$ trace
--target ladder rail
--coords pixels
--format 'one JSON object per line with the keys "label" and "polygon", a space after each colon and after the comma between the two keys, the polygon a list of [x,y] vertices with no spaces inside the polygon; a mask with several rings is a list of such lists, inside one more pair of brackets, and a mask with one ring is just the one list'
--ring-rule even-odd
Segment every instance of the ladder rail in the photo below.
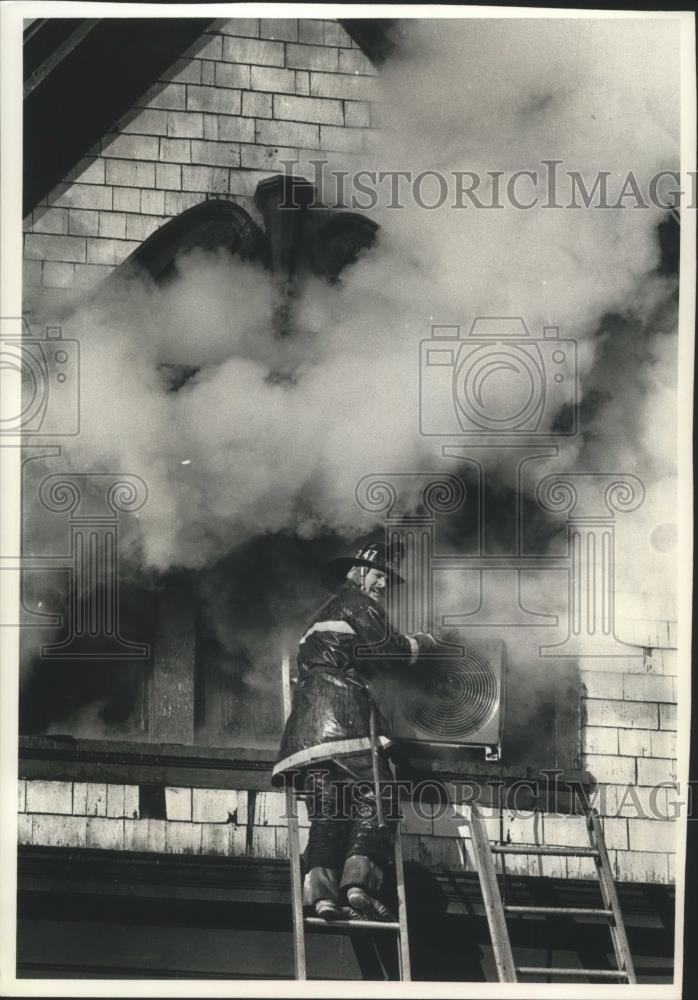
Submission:
{"label": "ladder rail", "polygon": [[590,842],[598,851],[598,856],[595,860],[598,878],[605,907],[612,910],[614,918],[610,926],[612,942],[618,966],[626,975],[629,983],[633,984],[637,981],[619,900],[605,843],[602,826],[597,810],[592,808],[588,813],[586,821]]}
{"label": "ladder rail", "polygon": [[[605,843],[602,824],[597,811],[592,808],[586,812],[585,821],[590,848],[543,847],[536,845],[491,845],[483,818],[475,804],[469,804],[469,821],[475,865],[479,879],[499,978],[499,982],[517,982],[517,975],[539,975],[547,977],[583,976],[613,980],[625,980],[632,985],[637,981],[617,891]],[[617,965],[616,969],[571,968],[539,966],[515,966],[506,919],[506,913],[514,915],[556,915],[602,917],[607,919]],[[526,854],[593,857],[603,902],[603,908],[503,905],[494,865],[494,857],[507,854]]]}
{"label": "ladder rail", "polygon": [[293,790],[289,785],[286,789],[286,808],[288,827],[288,846],[291,871],[291,889],[293,920],[294,948],[294,971],[296,980],[303,981],[307,979],[307,973],[303,910],[301,861],[298,818],[296,810],[296,803]]}
{"label": "ladder rail", "polygon": [[394,834],[394,848],[398,909],[398,953],[400,981],[411,981],[411,973],[406,900],[400,820],[398,820]]}
{"label": "ladder rail", "polygon": [[[303,981],[307,979],[307,970],[303,913],[301,864],[299,830],[295,796],[292,785],[287,782],[285,791],[288,838],[288,852],[290,865],[294,952],[294,974],[296,980]],[[282,655],[282,692],[284,720],[288,720],[291,710],[291,693],[290,660],[288,653]]]}
{"label": "ladder rail", "polygon": [[499,982],[518,982],[505,915],[494,866],[493,856],[486,828],[478,807],[474,804],[469,805],[471,834],[475,863],[479,878],[499,978]]}
{"label": "ladder rail", "polygon": [[493,854],[512,855],[519,854],[523,855],[540,856],[596,857],[598,853],[595,848],[587,847],[562,847],[520,844],[490,844],[490,849]]}
{"label": "ladder rail", "polygon": [[[363,931],[372,934],[382,931],[390,931],[397,934],[399,981],[411,981],[407,912],[400,820],[395,825],[393,845],[398,909],[398,922],[385,922],[340,920],[331,922],[315,917],[305,917],[303,911],[303,888],[299,828],[295,794],[292,785],[287,782],[285,791],[288,838],[288,854],[290,864],[294,951],[294,976],[297,981],[306,981],[307,975],[305,932],[307,927],[323,931],[345,932],[350,934]],[[374,706],[371,702],[370,728],[372,764],[375,787],[379,826],[385,827],[380,793],[377,743]],[[292,706],[291,693],[290,658],[285,652],[282,658],[282,696],[284,721],[288,719]]]}
{"label": "ladder rail", "polygon": [[562,916],[582,916],[601,917],[608,919],[614,916],[612,909],[608,908],[578,907],[550,906],[520,905],[504,905],[505,913],[551,916],[555,915]]}
{"label": "ladder rail", "polygon": [[523,975],[537,975],[547,977],[587,977],[614,980],[624,979],[626,974],[621,970],[598,969],[583,967],[575,968],[538,966],[517,966],[517,971]]}

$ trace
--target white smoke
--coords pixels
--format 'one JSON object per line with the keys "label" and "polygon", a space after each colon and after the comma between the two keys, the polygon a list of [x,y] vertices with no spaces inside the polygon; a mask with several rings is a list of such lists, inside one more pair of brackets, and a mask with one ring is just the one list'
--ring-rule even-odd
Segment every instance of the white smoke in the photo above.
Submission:
{"label": "white smoke", "polygon": [[[296,302],[295,337],[275,337],[271,320],[277,292],[273,279],[254,266],[198,253],[181,262],[179,279],[163,289],[137,282],[106,303],[80,309],[70,325],[83,350],[83,418],[81,435],[64,450],[76,469],[110,468],[141,475],[148,482],[149,501],[140,514],[144,564],[162,570],[174,565],[201,568],[255,535],[286,530],[307,538],[331,530],[349,537],[371,525],[353,497],[356,483],[369,472],[439,468],[438,451],[418,433],[419,344],[433,322],[469,324],[476,315],[522,315],[535,336],[549,323],[579,341],[584,390],[609,385],[608,397],[594,417],[596,438],[566,446],[567,466],[647,474],[646,455],[667,457],[651,474],[671,491],[674,428],[669,419],[675,373],[675,341],[671,324],[648,340],[646,327],[675,290],[671,281],[657,275],[659,209],[559,209],[423,210],[409,202],[401,211],[378,206],[379,244],[345,272],[338,287],[307,279]],[[374,170],[506,171],[539,169],[543,158],[563,160],[563,169],[579,170],[589,182],[598,171],[609,171],[613,181],[632,171],[642,186],[657,170],[678,168],[678,28],[671,20],[551,20],[410,20],[383,74],[384,105],[367,164]],[[613,359],[614,368],[598,370],[603,344],[595,335],[604,314],[624,315],[643,347]],[[197,365],[201,370],[176,393],[168,390],[158,364]]]}

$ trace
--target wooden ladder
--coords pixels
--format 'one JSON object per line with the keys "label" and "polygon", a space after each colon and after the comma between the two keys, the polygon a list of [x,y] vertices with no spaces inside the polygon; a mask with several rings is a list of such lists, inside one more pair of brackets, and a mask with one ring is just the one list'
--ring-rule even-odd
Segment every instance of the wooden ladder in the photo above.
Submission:
{"label": "wooden ladder", "polygon": [[[499,982],[518,982],[518,976],[563,977],[575,977],[584,976],[630,983],[637,983],[625,928],[599,817],[596,809],[590,809],[584,818],[590,846],[577,848],[527,845],[491,845],[485,823],[477,805],[469,806],[469,819],[475,864],[479,878],[494,954]],[[506,920],[506,914],[555,915],[572,917],[589,915],[604,918],[608,922],[617,965],[616,969],[515,966]],[[603,902],[604,908],[503,905],[494,864],[494,855],[519,854],[546,856],[593,857]]]}
{"label": "wooden ladder", "polygon": [[[404,872],[400,825],[396,826],[394,841],[394,858],[397,894],[398,921],[342,920],[327,921],[317,916],[305,916],[303,912],[303,889],[298,817],[296,806],[296,794],[288,782],[286,788],[286,813],[288,828],[288,850],[291,874],[291,890],[294,944],[294,971],[296,980],[307,980],[306,947],[306,930],[328,933],[391,933],[396,935],[398,950],[399,981],[410,981],[411,977]],[[285,655],[282,660],[282,682],[284,717],[288,718],[291,708],[291,683],[289,658]]]}

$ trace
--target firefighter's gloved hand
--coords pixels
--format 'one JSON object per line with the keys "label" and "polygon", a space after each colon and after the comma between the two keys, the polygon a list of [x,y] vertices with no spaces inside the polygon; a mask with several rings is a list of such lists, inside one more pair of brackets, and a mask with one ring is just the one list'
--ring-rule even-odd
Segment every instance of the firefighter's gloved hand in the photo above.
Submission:
{"label": "firefighter's gloved hand", "polygon": [[427,632],[420,632],[415,635],[419,645],[420,656],[426,653],[435,652],[438,648],[438,643],[435,637],[431,634]]}
{"label": "firefighter's gloved hand", "polygon": [[424,632],[420,632],[408,637],[412,652],[412,657],[411,662],[415,662],[418,657],[436,651],[438,647],[437,641],[430,633]]}

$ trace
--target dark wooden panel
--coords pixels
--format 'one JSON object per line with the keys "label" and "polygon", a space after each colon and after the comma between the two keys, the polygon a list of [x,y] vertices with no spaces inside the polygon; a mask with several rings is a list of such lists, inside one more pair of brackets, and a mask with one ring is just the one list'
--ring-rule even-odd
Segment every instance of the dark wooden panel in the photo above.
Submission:
{"label": "dark wooden panel", "polygon": [[393,50],[394,44],[392,36],[399,26],[400,22],[395,19],[376,19],[367,20],[361,19],[342,19],[338,21],[374,64],[378,66],[384,63]]}
{"label": "dark wooden panel", "polygon": [[[291,922],[288,862],[283,859],[266,859],[242,856],[222,857],[21,845],[18,849],[18,888],[26,906],[40,906],[33,894],[60,893],[70,896],[97,896],[95,917],[105,896],[113,897],[113,907],[130,905],[132,897],[226,904],[235,901],[249,903],[251,908],[243,919],[253,923],[262,913],[256,906],[272,907],[263,919],[273,922],[277,915],[281,926]],[[407,887],[420,901],[424,912],[485,916],[477,875],[470,871],[451,871],[407,861],[405,866]],[[506,903],[514,905],[599,906],[599,888],[596,880],[538,877],[509,875],[506,880]],[[675,896],[674,886],[638,883],[617,883],[622,910],[628,925],[640,929],[673,932]],[[540,927],[544,921],[538,917],[509,918],[514,925]],[[191,909],[188,919],[204,919],[207,909]],[[160,914],[161,919],[168,912],[174,921],[182,918],[173,909]],[[117,912],[114,908],[103,912],[103,919],[110,919]],[[226,910],[213,907],[217,919]],[[566,924],[565,919],[555,916],[554,924]]]}
{"label": "dark wooden panel", "polygon": [[28,779],[90,781],[132,784],[162,784],[188,787],[266,790],[271,788],[270,778],[275,752],[271,749],[264,751],[241,748],[213,748],[146,743],[75,739],[67,737],[20,736],[19,755],[19,776]]}
{"label": "dark wooden panel", "polygon": [[[133,784],[162,784],[190,787],[269,790],[271,773],[276,754],[275,746],[265,749],[183,746],[166,743],[125,742],[44,736],[21,736],[19,743],[19,777],[31,779],[111,782]],[[515,795],[519,809],[538,808],[562,812],[577,811],[580,797],[589,792],[592,782],[588,771],[563,771],[548,783],[538,769],[490,764],[481,759],[465,758],[453,752],[428,755],[415,751],[408,757],[403,754],[400,776],[422,786],[425,799],[429,799],[429,788],[423,782],[433,782],[436,796],[438,783],[451,783],[458,791],[471,782],[488,789],[494,803],[501,787],[502,802]]]}
{"label": "dark wooden panel", "polygon": [[[288,865],[282,860],[135,854],[81,849],[22,847],[19,852],[19,941],[20,975],[36,976],[43,962],[51,962],[57,974],[87,975],[86,966],[99,965],[98,976],[138,975],[136,961],[159,977],[168,973],[155,956],[172,941],[187,942],[176,963],[184,976],[198,972],[225,978],[221,951],[203,955],[201,947],[214,938],[237,950],[255,946],[255,934],[266,940],[268,949],[257,952],[253,962],[260,978],[292,975],[291,920]],[[495,976],[491,948],[477,877],[471,872],[448,872],[408,863],[406,873],[414,979],[423,980],[481,981]],[[529,964],[612,966],[613,961],[608,926],[597,921],[533,918],[510,919],[512,944],[518,959]],[[672,981],[674,891],[671,887],[620,884],[619,895],[641,983]],[[526,905],[598,905],[598,886],[594,881],[515,877],[507,879],[507,902]],[[311,935],[311,973],[332,978],[357,978],[351,964],[343,967],[337,936]],[[83,958],[80,929],[95,928],[90,937],[101,942],[98,957],[87,942]],[[43,933],[62,937],[65,953],[40,940]]]}
{"label": "dark wooden panel", "polygon": [[185,582],[169,580],[159,596],[156,632],[153,653],[153,670],[149,679],[147,701],[148,733],[151,740],[190,745],[194,740],[195,671],[195,618],[193,597]]}

